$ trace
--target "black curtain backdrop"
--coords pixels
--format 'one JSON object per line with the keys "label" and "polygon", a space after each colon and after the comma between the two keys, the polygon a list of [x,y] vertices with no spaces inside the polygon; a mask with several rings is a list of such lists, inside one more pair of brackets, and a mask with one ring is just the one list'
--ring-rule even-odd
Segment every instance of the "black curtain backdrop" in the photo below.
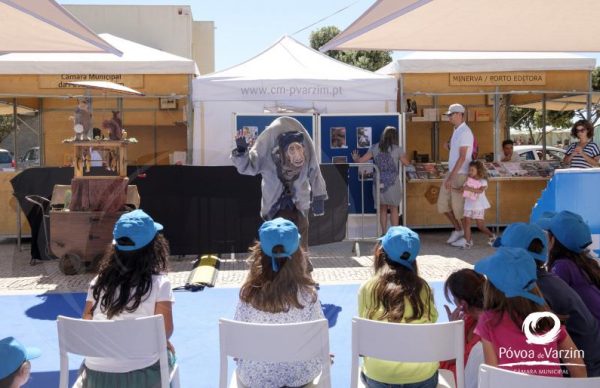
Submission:
{"label": "black curtain backdrop", "polygon": [[[169,239],[172,255],[216,253],[246,252],[249,246],[257,237],[257,231],[262,221],[259,216],[261,195],[260,188],[261,176],[251,177],[238,174],[234,167],[162,166],[136,167],[131,165],[128,170],[130,183],[137,185],[141,200],[141,208],[164,226],[165,237]],[[348,166],[340,165],[321,165],[329,197],[325,204],[325,215],[318,217],[310,216],[309,245],[316,245],[344,240],[348,213],[348,196],[347,186]],[[24,199],[26,195],[35,194],[50,198],[54,184],[69,184],[73,176],[73,168],[40,167],[24,170],[11,181],[14,192],[32,228],[32,258],[46,259],[42,247],[45,243],[41,231],[42,213]]]}

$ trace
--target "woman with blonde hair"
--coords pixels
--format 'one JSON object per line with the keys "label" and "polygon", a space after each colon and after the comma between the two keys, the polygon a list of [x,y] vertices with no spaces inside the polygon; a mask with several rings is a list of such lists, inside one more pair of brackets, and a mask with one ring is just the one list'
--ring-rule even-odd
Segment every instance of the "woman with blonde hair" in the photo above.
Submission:
{"label": "woman with blonde hair", "polygon": [[[314,282],[306,270],[305,252],[300,246],[300,236],[295,223],[281,218],[276,218],[262,224],[259,230],[259,240],[250,248],[249,273],[239,292],[240,299],[233,319],[244,322],[278,324],[312,321],[324,318]],[[321,363],[318,359],[299,362],[265,362],[237,359],[237,374],[243,386],[261,388],[300,387],[313,381],[321,372]]]}

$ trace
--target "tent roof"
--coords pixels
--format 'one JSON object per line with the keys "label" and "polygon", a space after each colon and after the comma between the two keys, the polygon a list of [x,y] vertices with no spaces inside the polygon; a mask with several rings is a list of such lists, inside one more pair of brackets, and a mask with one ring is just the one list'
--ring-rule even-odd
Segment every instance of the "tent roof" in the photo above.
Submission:
{"label": "tent roof", "polygon": [[0,0],[0,52],[108,52],[120,55],[121,53],[80,22],[54,0],[37,0],[33,1],[13,0]]}
{"label": "tent roof", "polygon": [[[553,111],[562,111],[583,110],[587,108],[587,94],[579,94],[575,95],[570,95],[546,100],[546,109]],[[541,101],[537,101],[531,103],[519,105],[519,107],[541,110],[543,105]],[[591,95],[591,100],[592,106],[596,106],[600,105],[600,92],[593,92]]]}
{"label": "tent roof", "polygon": [[596,0],[549,1],[544,0],[378,0],[346,29],[322,47],[322,51],[337,49],[419,50],[436,51],[441,50],[464,51],[541,51],[595,52],[600,50],[596,34],[597,16],[600,12],[600,2]]}
{"label": "tent roof", "polygon": [[288,36],[283,36],[274,44],[254,57],[240,64],[222,71],[199,77],[194,81],[194,95],[196,100],[332,100],[396,100],[396,80],[389,76],[381,75],[340,62],[306,46]]}
{"label": "tent roof", "polygon": [[367,79],[383,79],[387,77],[343,63],[304,45],[293,38],[288,36],[283,36],[271,46],[252,58],[242,63],[224,70],[206,75],[199,78],[237,78],[262,80],[267,79],[350,79],[362,78]]}
{"label": "tent roof", "polygon": [[105,53],[12,53],[0,55],[0,74],[80,74],[84,73],[113,74],[198,74],[197,69],[194,61],[108,34],[99,34],[100,37],[123,53],[121,56]]}
{"label": "tent roof", "polygon": [[544,53],[522,52],[412,52],[380,69],[375,73],[382,74],[415,73],[477,72],[504,71],[536,71],[559,70],[585,70],[589,71],[595,69],[596,59],[568,53]]}

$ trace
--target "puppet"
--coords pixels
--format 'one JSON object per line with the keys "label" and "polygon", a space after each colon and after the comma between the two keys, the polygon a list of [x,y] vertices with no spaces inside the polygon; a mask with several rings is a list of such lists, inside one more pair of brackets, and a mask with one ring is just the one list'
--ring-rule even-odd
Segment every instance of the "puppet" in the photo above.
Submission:
{"label": "puppet", "polygon": [[308,212],[311,207],[315,216],[324,215],[324,202],[327,198],[325,182],[322,176],[312,140],[300,122],[290,117],[280,117],[273,121],[257,138],[254,144],[249,144],[241,131],[236,137],[236,147],[231,154],[231,159],[240,174],[249,175],[262,174],[262,191],[261,214],[263,219],[270,220],[279,216],[293,221],[297,226],[301,234],[301,243],[304,249],[308,249]]}
{"label": "puppet", "polygon": [[103,120],[102,127],[108,131],[110,141],[111,140],[121,140],[123,135],[122,134],[123,130],[122,129],[122,122],[119,116],[121,112],[117,111],[112,111],[113,117],[109,120]]}
{"label": "puppet", "polygon": [[74,120],[76,136],[77,140],[92,140],[93,136],[92,120],[92,116],[89,110],[89,103],[88,99],[83,98],[78,101],[78,106],[75,111]]}

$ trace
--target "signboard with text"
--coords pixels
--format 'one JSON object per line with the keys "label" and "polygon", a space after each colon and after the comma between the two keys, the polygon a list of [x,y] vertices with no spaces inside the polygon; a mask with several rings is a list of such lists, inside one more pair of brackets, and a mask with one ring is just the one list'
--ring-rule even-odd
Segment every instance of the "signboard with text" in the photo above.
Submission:
{"label": "signboard with text", "polygon": [[67,84],[68,82],[81,81],[107,81],[123,85],[135,89],[144,87],[144,75],[128,74],[60,74],[56,75],[38,75],[38,84],[40,89],[55,89],[76,88],[76,86]]}
{"label": "signboard with text", "polygon": [[540,86],[546,84],[546,72],[495,72],[493,73],[449,73],[449,82],[450,86]]}

